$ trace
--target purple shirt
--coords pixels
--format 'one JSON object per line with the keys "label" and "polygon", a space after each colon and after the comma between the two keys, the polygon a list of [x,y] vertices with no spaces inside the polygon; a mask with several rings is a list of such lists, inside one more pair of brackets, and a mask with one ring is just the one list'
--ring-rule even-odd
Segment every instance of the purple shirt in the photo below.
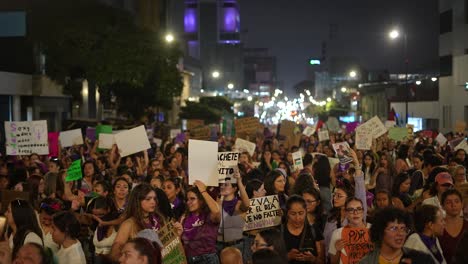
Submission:
{"label": "purple shirt", "polygon": [[206,254],[216,253],[216,244],[218,227],[218,223],[214,223],[210,218],[209,213],[205,213],[198,215],[191,213],[183,220],[183,230],[182,239],[184,246],[185,252],[187,257],[191,257],[198,256]]}

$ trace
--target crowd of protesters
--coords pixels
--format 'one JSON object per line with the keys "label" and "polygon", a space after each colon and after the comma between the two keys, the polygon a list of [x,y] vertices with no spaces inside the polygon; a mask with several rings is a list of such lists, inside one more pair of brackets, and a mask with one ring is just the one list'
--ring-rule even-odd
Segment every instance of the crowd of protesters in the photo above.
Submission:
{"label": "crowd of protesters", "polygon": [[[454,150],[449,143],[441,145],[424,133],[416,133],[413,138],[396,142],[385,135],[373,140],[371,150],[356,150],[354,133],[330,133],[329,140],[320,142],[315,134],[302,137],[298,144],[290,146],[284,138],[276,137],[274,133],[256,133],[256,150],[253,155],[235,147],[235,139],[218,134],[219,151],[241,151],[238,168],[231,181],[224,182],[217,187],[207,187],[204,182],[197,180],[190,186],[188,165],[189,131],[181,141],[170,140],[159,146],[153,143],[151,149],[122,158],[116,146],[109,150],[97,150],[98,143],[87,140],[85,144],[61,149],[59,157],[50,157],[33,154],[26,156],[4,156],[0,163],[0,191],[12,190],[28,193],[28,199],[14,199],[1,207],[5,209],[6,225],[3,236],[6,242],[0,242],[0,263],[135,263],[144,264],[162,263],[163,246],[158,236],[158,231],[168,223],[173,223],[174,231],[180,236],[188,263],[295,263],[356,263],[351,260],[359,251],[362,256],[359,263],[468,263],[464,250],[468,249],[468,201],[462,192],[467,189],[467,176],[468,156],[464,149]],[[268,195],[278,195],[282,222],[279,226],[243,232],[251,198],[259,198]],[[351,163],[331,165],[329,159],[335,157],[332,144],[346,141],[350,146]],[[361,229],[366,242],[359,250],[348,246],[349,242],[342,234],[349,228]],[[82,180],[66,182],[67,169],[77,158],[82,160]],[[303,169],[295,169],[292,153],[301,150]],[[445,135],[449,141],[463,136],[450,133]]]}

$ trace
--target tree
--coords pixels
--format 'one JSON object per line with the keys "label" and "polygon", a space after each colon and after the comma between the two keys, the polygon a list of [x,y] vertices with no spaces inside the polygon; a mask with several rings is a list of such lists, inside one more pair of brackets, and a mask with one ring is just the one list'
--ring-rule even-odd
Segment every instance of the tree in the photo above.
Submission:
{"label": "tree", "polygon": [[182,108],[179,117],[183,119],[200,119],[204,120],[206,124],[215,123],[219,123],[223,113],[232,113],[232,104],[227,98],[223,97],[202,97],[198,102],[194,102],[186,101],[186,106]]}
{"label": "tree", "polygon": [[[157,33],[144,28],[137,27],[131,14],[123,10],[112,7],[93,0],[39,0],[34,2],[31,14],[32,37],[37,46],[46,56],[46,72],[49,77],[68,87],[69,80],[77,79],[87,79],[89,83],[98,85],[104,98],[112,93],[133,103],[136,99],[142,98],[131,107],[123,104],[123,109],[143,109],[148,106],[160,103],[166,107],[171,106],[168,102],[175,95],[179,95],[182,88],[181,77],[176,67],[177,57],[181,53],[175,48],[166,48]],[[132,111],[136,114],[143,111]]]}

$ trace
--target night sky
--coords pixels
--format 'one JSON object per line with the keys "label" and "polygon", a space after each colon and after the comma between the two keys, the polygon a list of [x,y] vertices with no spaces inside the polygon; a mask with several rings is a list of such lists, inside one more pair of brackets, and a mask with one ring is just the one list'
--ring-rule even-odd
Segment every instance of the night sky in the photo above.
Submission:
{"label": "night sky", "polygon": [[388,69],[392,72],[404,72],[404,50],[403,39],[390,41],[387,34],[390,29],[397,26],[406,31],[408,36],[408,55],[410,72],[417,72],[423,70],[437,69],[438,57],[439,16],[437,0],[393,0],[389,1],[375,0],[245,0],[239,1],[241,10],[241,25],[244,32],[243,39],[247,48],[270,48],[270,54],[277,57],[277,63],[278,79],[284,82],[284,88],[290,92],[293,85],[305,79],[307,58],[321,56],[321,42],[328,39],[329,31],[329,24],[338,24],[337,38],[340,44],[336,54],[357,57],[362,66],[369,70],[379,70]]}

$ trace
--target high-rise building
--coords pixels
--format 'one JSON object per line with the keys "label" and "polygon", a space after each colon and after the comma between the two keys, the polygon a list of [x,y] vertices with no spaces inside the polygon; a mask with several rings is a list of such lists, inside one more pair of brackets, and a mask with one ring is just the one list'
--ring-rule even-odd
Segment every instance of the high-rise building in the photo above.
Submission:
{"label": "high-rise building", "polygon": [[[242,52],[239,5],[236,0],[185,0],[184,27],[187,54],[191,57],[199,60],[203,73],[203,88],[208,91],[224,92],[228,84],[232,84],[236,87],[242,86],[242,77],[243,73],[242,66]],[[213,75],[214,71],[218,73]]]}
{"label": "high-rise building", "polygon": [[439,0],[440,27],[439,44],[440,68],[439,93],[439,105],[440,119],[439,126],[441,130],[446,131],[452,130],[456,121],[464,121],[468,123],[468,92],[465,88],[468,82],[468,0]]}
{"label": "high-rise building", "polygon": [[269,55],[268,49],[264,48],[249,48],[243,50],[244,58],[244,87],[252,93],[261,97],[266,96],[272,95],[277,87],[276,62],[276,57]]}

